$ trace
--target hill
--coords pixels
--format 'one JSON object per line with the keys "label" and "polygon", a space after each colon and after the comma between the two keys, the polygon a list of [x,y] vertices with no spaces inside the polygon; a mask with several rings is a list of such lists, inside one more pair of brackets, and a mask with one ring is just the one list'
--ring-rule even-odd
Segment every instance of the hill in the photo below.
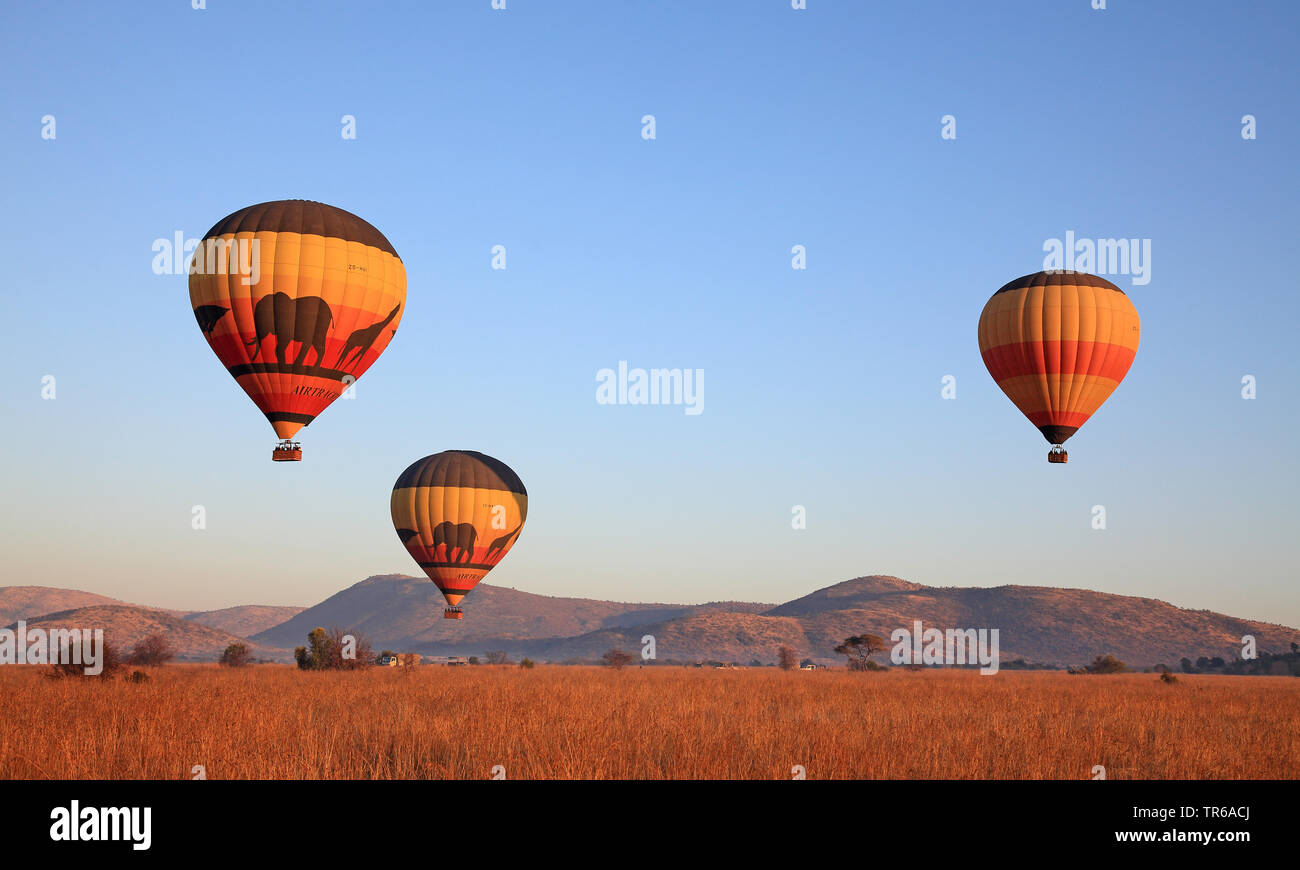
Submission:
{"label": "hill", "polygon": [[285,622],[301,612],[304,608],[294,607],[253,605],[244,605],[215,610],[194,612],[184,616],[186,620],[209,626],[239,637],[245,638]]}
{"label": "hill", "polygon": [[[1021,660],[1055,666],[1080,665],[1109,652],[1133,666],[1176,665],[1181,657],[1237,657],[1243,635],[1254,635],[1260,652],[1285,652],[1300,636],[1296,629],[1200,610],[1188,610],[1160,600],[1074,589],[1029,586],[973,587],[930,587],[882,574],[853,578],[779,605],[737,602],[684,605],[550,597],[481,583],[467,600],[465,620],[442,619],[443,598],[427,579],[395,574],[371,576],[304,610],[250,605],[195,613],[162,611],[128,605],[90,593],[35,587],[0,587],[0,613],[38,625],[57,618],[79,628],[101,623],[115,643],[126,647],[152,631],[164,631],[189,659],[215,659],[229,643],[249,637],[255,656],[285,661],[315,626],[340,627],[364,636],[374,648],[438,655],[481,655],[492,649],[546,661],[594,660],[612,647],[638,652],[646,635],[654,636],[658,661],[774,662],[779,645],[790,645],[800,657],[826,663],[840,663],[832,649],[847,636],[868,632],[885,637],[920,620],[925,628],[998,629],[1001,661]],[[32,612],[61,602],[90,604],[41,616]]]}
{"label": "hill", "polygon": [[340,626],[364,635],[376,649],[388,648],[430,652],[445,648],[459,649],[517,641],[576,636],[601,629],[643,625],[709,609],[746,612],[764,611],[772,605],[730,602],[699,605],[646,604],[544,596],[481,583],[475,587],[464,621],[442,619],[445,600],[428,578],[399,575],[374,575],[303,611],[287,621],[251,636],[259,643],[290,648],[302,644],[312,628]]}
{"label": "hill", "polygon": [[104,629],[104,639],[126,654],[139,641],[152,634],[163,634],[177,650],[177,661],[216,661],[229,644],[242,642],[248,645],[253,656],[281,661],[293,660],[290,651],[249,643],[230,633],[157,610],[125,605],[93,605],[36,616],[26,620],[28,632],[35,628],[48,630],[54,628]]}
{"label": "hill", "polygon": [[48,613],[99,605],[122,605],[124,602],[98,594],[76,590],[39,586],[0,586],[0,626]]}
{"label": "hill", "polygon": [[[1260,652],[1285,652],[1300,635],[1294,628],[1237,618],[1209,611],[1181,609],[1165,601],[1076,589],[1018,586],[987,588],[929,587],[885,575],[851,579],[772,608],[679,608],[680,613],[637,606],[595,630],[574,636],[532,637],[467,628],[464,638],[446,632],[410,635],[405,641],[412,650],[436,654],[480,654],[489,647],[551,661],[596,658],[611,648],[639,651],[642,636],[654,635],[657,659],[685,661],[712,660],[741,663],[774,661],[779,645],[790,645],[800,657],[826,663],[842,662],[832,649],[847,636],[868,632],[888,638],[897,627],[911,629],[916,619],[926,628],[998,628],[1002,662],[1018,659],[1055,666],[1082,665],[1107,652],[1134,666],[1176,665],[1181,656],[1238,657],[1243,634],[1255,636]],[[465,619],[487,622],[489,617],[474,609]]]}

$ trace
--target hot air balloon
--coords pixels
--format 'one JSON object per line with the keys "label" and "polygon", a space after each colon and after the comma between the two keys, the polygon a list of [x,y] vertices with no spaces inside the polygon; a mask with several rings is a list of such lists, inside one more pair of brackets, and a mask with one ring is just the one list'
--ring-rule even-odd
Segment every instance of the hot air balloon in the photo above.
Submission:
{"label": "hot air balloon", "polygon": [[1119,287],[1093,274],[1067,271],[1034,272],[1006,284],[993,295],[983,309],[977,336],[984,363],[1001,389],[1051,444],[1048,462],[1065,463],[1069,457],[1062,444],[1080,428],[1120,384],[1134,360],[1140,338],[1140,320],[1134,305]]}
{"label": "hot air balloon", "polygon": [[400,321],[406,293],[404,265],[387,239],[364,219],[330,205],[301,199],[261,203],[237,211],[212,226],[194,253],[189,276],[190,297],[196,320],[216,356],[269,420],[281,441],[272,452],[273,461],[301,459],[299,443],[290,440],[363,374],[386,349]]}
{"label": "hot air balloon", "polygon": [[407,550],[443,594],[449,606],[443,611],[446,618],[463,619],[460,601],[503,558],[517,540],[527,515],[527,492],[515,472],[499,460],[474,451],[452,450],[428,456],[413,463],[398,478],[391,494],[391,512],[395,529]]}

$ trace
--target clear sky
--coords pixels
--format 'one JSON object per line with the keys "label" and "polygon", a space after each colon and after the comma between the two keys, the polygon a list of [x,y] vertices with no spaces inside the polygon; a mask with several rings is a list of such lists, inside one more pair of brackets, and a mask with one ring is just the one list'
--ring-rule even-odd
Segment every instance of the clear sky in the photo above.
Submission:
{"label": "clear sky", "polygon": [[[393,480],[414,459],[449,448],[477,449],[509,463],[529,487],[530,517],[518,544],[487,582],[548,594],[649,601],[786,600],[853,576],[885,572],[930,585],[1031,584],[1084,587],[1300,626],[1297,586],[1297,208],[1297,3],[1112,2],[1098,12],[1085,0],[970,3],[756,2],[548,2],[292,3],[18,4],[8,11],[0,64],[5,204],[0,223],[9,286],[1,297],[4,582],[74,587],[153,605],[199,609],[250,603],[310,605],[372,573],[419,572],[394,534],[387,505]],[[154,240],[198,236],[243,205],[283,198],[319,199],[361,215],[387,235],[408,268],[408,307],[392,346],[356,387],[302,432],[304,462],[271,464],[272,429],[211,353],[191,314],[185,275],[154,275]],[[1043,438],[998,389],[982,365],[975,330],[985,300],[1007,280],[1043,268],[1043,243],[1066,236],[1151,240],[1150,283],[1110,275],[1142,314],[1142,346],[1124,384],[1069,444],[1070,464],[1049,467]],[[703,369],[705,409],[597,404],[597,370],[628,366]],[[806,245],[807,269],[791,268],[792,246]],[[191,529],[192,506],[206,508],[207,529]],[[956,377],[956,400],[940,398],[944,375]],[[1256,377],[1257,399],[1241,398],[1243,376]],[[1093,505],[1106,507],[1106,530],[1092,529]],[[356,140],[341,137],[343,115],[356,117]],[[507,269],[492,269],[494,245],[506,246]],[[793,506],[806,507],[807,529],[792,529]],[[942,139],[942,116],[954,115],[956,139]],[[1255,116],[1257,139],[1242,138],[1245,114]],[[656,139],[641,137],[645,114],[656,118]],[[44,376],[55,376],[56,399],[42,399]],[[55,139],[42,138],[44,115],[55,116]]]}

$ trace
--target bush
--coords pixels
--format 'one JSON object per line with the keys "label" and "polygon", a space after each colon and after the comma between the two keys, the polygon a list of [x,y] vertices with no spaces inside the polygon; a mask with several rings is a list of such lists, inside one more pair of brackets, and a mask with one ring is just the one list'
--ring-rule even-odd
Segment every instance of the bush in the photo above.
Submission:
{"label": "bush", "polygon": [[176,650],[170,641],[161,633],[156,633],[148,636],[134,645],[130,656],[129,663],[137,665],[154,666],[162,666],[176,657]]}
{"label": "bush", "polygon": [[[105,680],[114,677],[122,670],[125,665],[121,652],[112,644],[105,639],[101,652],[101,659],[102,671],[97,675],[93,675]],[[86,673],[85,664],[68,663],[54,663],[50,676],[56,678],[82,677],[93,676]]]}
{"label": "bush", "polygon": [[1177,678],[1174,674],[1167,670],[1161,672],[1160,679],[1163,683],[1171,684],[1177,682]]}
{"label": "bush", "polygon": [[133,671],[127,679],[129,682],[136,683],[142,683],[149,682],[151,678],[148,673],[138,669]]}
{"label": "bush", "polygon": [[1093,663],[1085,668],[1089,673],[1096,674],[1106,674],[1121,673],[1127,670],[1126,665],[1110,653],[1104,656],[1098,655]]}
{"label": "bush", "polygon": [[795,651],[789,646],[781,645],[778,650],[778,663],[781,669],[788,671],[798,668],[798,660]]}
{"label": "bush", "polygon": [[219,660],[219,665],[226,667],[243,667],[251,664],[249,652],[245,644],[239,643],[235,643],[229,645],[225,650]]}
{"label": "bush", "polygon": [[521,668],[528,669],[533,669],[535,666],[535,662],[529,658],[526,657],[521,660],[519,664]]}

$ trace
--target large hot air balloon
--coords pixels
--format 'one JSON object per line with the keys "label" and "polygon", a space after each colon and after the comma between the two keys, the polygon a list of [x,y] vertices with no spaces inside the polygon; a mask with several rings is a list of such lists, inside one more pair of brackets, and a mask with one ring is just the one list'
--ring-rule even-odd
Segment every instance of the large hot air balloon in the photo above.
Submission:
{"label": "large hot air balloon", "polygon": [[384,351],[399,325],[406,294],[405,267],[388,240],[370,224],[349,212],[319,202],[288,200],[251,205],[226,217],[210,229],[191,259],[189,285],[193,312],[214,353],[271,423],[280,440],[271,457],[276,460],[300,460],[302,450],[290,439],[344,392]]}
{"label": "large hot air balloon", "polygon": [[442,592],[449,606],[444,611],[445,618],[464,618],[459,602],[506,554],[518,538],[527,514],[527,492],[515,472],[499,460],[473,451],[452,450],[425,457],[412,464],[396,479],[391,498],[391,512],[395,529],[410,554]]}
{"label": "large hot air balloon", "polygon": [[977,332],[983,361],[1000,388],[1053,445],[1048,454],[1049,462],[1064,463],[1069,457],[1061,445],[1077,431],[1113,392],[1130,368],[1139,344],[1140,320],[1134,305],[1117,286],[1092,274],[1067,271],[1053,271],[1030,274],[1007,283],[992,296],[982,311]]}

